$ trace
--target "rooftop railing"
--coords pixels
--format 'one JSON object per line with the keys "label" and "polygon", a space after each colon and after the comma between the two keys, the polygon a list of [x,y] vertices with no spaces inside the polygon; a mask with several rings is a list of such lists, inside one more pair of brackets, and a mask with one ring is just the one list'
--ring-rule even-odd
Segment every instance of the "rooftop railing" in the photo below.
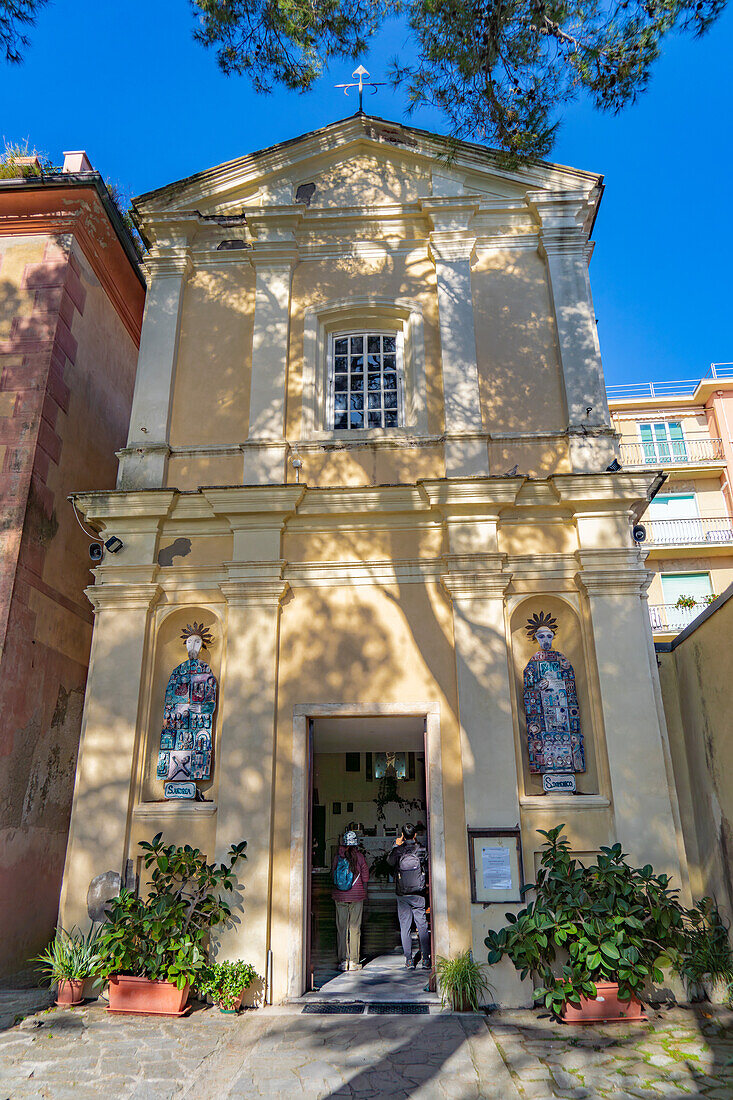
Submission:
{"label": "rooftop railing", "polygon": [[622,443],[619,448],[621,465],[625,467],[696,465],[702,463],[723,461],[724,456],[721,439],[687,439],[682,441],[635,443]]}
{"label": "rooftop railing", "polygon": [[701,378],[684,380],[652,382],[642,382],[607,386],[607,393],[610,401],[625,399],[652,399],[674,397],[692,397],[701,382],[714,379],[729,380],[733,379],[733,363],[713,363],[706,375]]}
{"label": "rooftop railing", "polygon": [[642,522],[647,532],[646,545],[655,546],[704,544],[709,545],[733,545],[733,516],[719,516],[717,517],[694,517],[674,519],[652,520],[643,518]]}

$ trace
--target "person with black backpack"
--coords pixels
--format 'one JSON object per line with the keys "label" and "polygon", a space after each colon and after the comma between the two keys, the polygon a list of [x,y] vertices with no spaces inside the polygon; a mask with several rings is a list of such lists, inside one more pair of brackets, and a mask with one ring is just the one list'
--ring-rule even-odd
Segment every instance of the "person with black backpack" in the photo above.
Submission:
{"label": "person with black backpack", "polygon": [[397,905],[402,946],[405,957],[405,967],[412,968],[417,963],[412,957],[411,930],[414,921],[420,943],[421,965],[425,970],[431,967],[430,950],[430,937],[427,926],[425,897],[427,852],[415,839],[416,827],[410,823],[406,823],[387,857],[388,864],[395,869]]}

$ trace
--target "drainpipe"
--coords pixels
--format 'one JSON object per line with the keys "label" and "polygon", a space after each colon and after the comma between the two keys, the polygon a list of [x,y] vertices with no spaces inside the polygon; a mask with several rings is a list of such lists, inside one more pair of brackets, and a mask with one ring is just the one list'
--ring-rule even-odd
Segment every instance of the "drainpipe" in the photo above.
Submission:
{"label": "drainpipe", "polygon": [[268,1005],[272,1005],[272,975],[273,953],[270,947],[267,952],[266,975],[266,986],[265,1003]]}

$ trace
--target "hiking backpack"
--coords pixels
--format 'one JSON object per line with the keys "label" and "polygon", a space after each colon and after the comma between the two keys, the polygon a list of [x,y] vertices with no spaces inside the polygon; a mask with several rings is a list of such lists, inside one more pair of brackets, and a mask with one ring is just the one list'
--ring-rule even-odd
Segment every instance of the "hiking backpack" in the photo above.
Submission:
{"label": "hiking backpack", "polygon": [[347,891],[351,889],[354,881],[354,876],[348,860],[344,854],[339,857],[333,872],[333,881],[336,888],[341,891]]}

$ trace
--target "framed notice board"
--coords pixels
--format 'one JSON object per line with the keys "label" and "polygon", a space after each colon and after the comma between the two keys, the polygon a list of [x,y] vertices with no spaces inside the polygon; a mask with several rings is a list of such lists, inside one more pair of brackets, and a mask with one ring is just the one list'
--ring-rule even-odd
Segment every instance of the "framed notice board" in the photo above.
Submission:
{"label": "framed notice board", "polygon": [[478,904],[523,902],[521,890],[524,885],[520,831],[518,826],[514,828],[468,828],[469,861],[471,882],[471,902]]}

